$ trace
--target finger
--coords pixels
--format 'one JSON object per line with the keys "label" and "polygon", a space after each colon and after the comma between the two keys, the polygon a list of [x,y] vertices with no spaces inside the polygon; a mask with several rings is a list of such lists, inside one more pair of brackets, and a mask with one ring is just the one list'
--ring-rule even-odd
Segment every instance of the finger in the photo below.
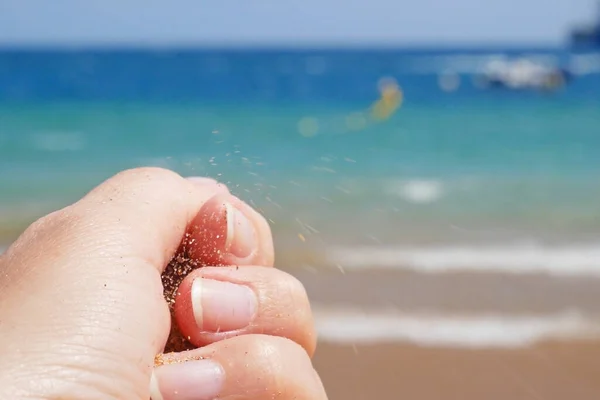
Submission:
{"label": "finger", "polygon": [[310,304],[304,287],[296,278],[284,272],[273,268],[252,266],[242,268],[230,267],[207,267],[193,271],[180,285],[175,306],[175,317],[181,333],[194,345],[201,346],[238,335],[256,333],[268,334],[288,338],[301,345],[312,356],[316,346],[316,336]]}
{"label": "finger", "polygon": [[227,193],[222,193],[210,199],[202,208],[192,223],[190,229],[187,250],[191,257],[200,260],[206,265],[258,265],[273,266],[274,258],[273,242],[270,227],[264,218],[245,203],[236,197]]}
{"label": "finger", "polygon": [[[68,366],[85,368],[93,364],[96,371],[112,371],[115,375],[120,374],[131,384],[142,381],[149,376],[154,355],[161,351],[169,333],[170,315],[163,295],[160,274],[178,247],[187,228],[204,203],[218,192],[215,185],[199,186],[170,171],[156,168],[140,168],[119,173],[94,189],[81,200],[34,223],[4,255],[0,283],[0,312],[2,316],[0,350],[3,357],[0,364],[20,365],[25,362],[18,343],[26,347],[30,356],[48,353],[47,343],[61,343],[68,349],[58,348],[60,362]],[[79,354],[82,346],[94,349],[85,355]],[[140,370],[131,370],[130,365],[140,365]],[[26,324],[26,329],[9,329]],[[101,356],[91,359],[92,353]]]}
{"label": "finger", "polygon": [[197,400],[222,399],[269,400],[273,399],[286,400],[326,400],[327,396],[320,380],[306,352],[294,342],[278,337],[263,335],[245,335],[212,344],[206,347],[187,352],[163,355],[163,364],[155,368],[150,387],[150,396],[152,400]]}
{"label": "finger", "polygon": [[[185,179],[173,172],[158,168],[139,168],[121,172],[101,184],[76,203],[42,218],[31,225],[7,251],[6,257],[14,260],[17,255],[28,262],[40,260],[49,261],[48,255],[56,256],[57,251],[46,251],[45,245],[50,243],[62,250],[81,249],[72,255],[86,253],[101,247],[105,257],[119,254],[123,247],[127,247],[126,255],[140,255],[161,271],[172,256],[179,244],[187,227],[205,202],[216,194],[223,192],[223,187],[210,178],[195,178]],[[31,246],[40,244],[42,251],[31,252]],[[120,234],[120,238],[112,237],[103,230]],[[126,241],[118,240],[127,237]]]}

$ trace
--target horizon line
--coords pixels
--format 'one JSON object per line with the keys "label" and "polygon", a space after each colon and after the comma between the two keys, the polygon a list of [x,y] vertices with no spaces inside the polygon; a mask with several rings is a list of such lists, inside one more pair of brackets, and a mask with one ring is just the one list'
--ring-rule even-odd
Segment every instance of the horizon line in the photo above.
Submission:
{"label": "horizon line", "polygon": [[241,43],[218,42],[192,43],[150,43],[138,42],[116,43],[0,43],[0,51],[196,51],[200,50],[243,51],[315,51],[348,50],[354,51],[409,50],[423,51],[432,50],[466,50],[470,51],[484,50],[488,51],[499,50],[548,50],[567,49],[571,48],[568,42],[533,41],[529,42],[490,41],[484,42],[437,42],[410,42],[346,43],[336,43],[332,42],[324,43]]}

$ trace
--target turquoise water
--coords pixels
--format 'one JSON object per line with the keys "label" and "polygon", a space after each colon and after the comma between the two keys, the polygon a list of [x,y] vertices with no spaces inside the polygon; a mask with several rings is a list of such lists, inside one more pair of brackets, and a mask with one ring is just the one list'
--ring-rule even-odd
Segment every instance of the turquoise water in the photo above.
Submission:
{"label": "turquoise water", "polygon": [[[35,215],[71,201],[108,176],[124,168],[149,165],[171,168],[185,175],[211,176],[228,183],[241,197],[256,204],[275,220],[275,229],[284,229],[289,238],[296,237],[296,216],[327,236],[343,232],[347,240],[361,241],[366,232],[385,241],[405,239],[451,239],[458,234],[447,229],[455,226],[492,232],[492,237],[514,238],[532,234],[542,237],[590,235],[600,234],[600,109],[593,105],[517,102],[492,108],[470,103],[448,107],[405,104],[391,119],[354,131],[346,127],[345,118],[362,107],[265,106],[261,105],[210,107],[205,105],[85,104],[72,103],[0,107],[0,179],[2,219],[6,225],[18,225]],[[320,127],[316,135],[308,138],[300,134],[297,123],[308,116]]]}
{"label": "turquoise water", "polygon": [[[470,82],[476,58],[487,57],[483,50],[466,56],[455,52],[311,52],[171,53],[17,52],[0,52],[0,223],[3,241],[10,241],[31,219],[72,201],[120,169],[151,165],[171,168],[185,175],[212,176],[229,184],[234,192],[263,211],[272,220],[279,242],[293,246],[323,246],[339,244],[383,244],[522,241],[529,240],[591,241],[600,236],[600,73],[581,74],[568,88],[552,94],[479,90]],[[405,94],[402,106],[390,119],[362,126],[356,112],[363,112],[378,98],[377,83],[382,76],[394,76]],[[463,84],[450,94],[439,89],[437,72],[445,72],[453,64]],[[550,49],[541,54],[567,64],[583,56]]]}

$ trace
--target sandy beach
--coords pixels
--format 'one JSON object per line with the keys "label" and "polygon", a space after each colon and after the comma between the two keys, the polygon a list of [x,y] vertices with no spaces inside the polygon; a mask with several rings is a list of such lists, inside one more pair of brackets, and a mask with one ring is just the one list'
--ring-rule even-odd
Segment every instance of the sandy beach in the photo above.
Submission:
{"label": "sandy beach", "polygon": [[562,343],[547,343],[525,349],[507,350],[466,350],[443,348],[424,348],[401,344],[362,346],[346,346],[322,343],[318,349],[315,361],[331,400],[351,399],[356,400],[384,399],[423,400],[506,400],[561,400],[565,399],[588,400],[600,398],[600,382],[597,378],[600,371],[600,341],[579,341]]}
{"label": "sandy beach", "polygon": [[468,273],[427,274],[397,270],[338,271],[324,268],[316,270],[296,269],[292,272],[304,283],[312,299],[321,338],[315,361],[331,400],[396,399],[419,400],[437,400],[574,399],[583,400],[600,398],[600,340],[597,322],[600,309],[600,281],[583,276],[555,277],[542,274],[518,274]]}

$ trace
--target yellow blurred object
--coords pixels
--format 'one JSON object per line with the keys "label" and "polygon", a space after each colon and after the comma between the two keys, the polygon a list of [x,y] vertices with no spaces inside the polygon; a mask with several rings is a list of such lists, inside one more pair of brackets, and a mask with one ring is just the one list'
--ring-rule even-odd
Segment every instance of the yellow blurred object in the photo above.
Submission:
{"label": "yellow blurred object", "polygon": [[379,82],[380,99],[373,104],[371,108],[371,114],[373,118],[380,121],[387,119],[401,106],[403,99],[403,92],[395,80],[388,78],[384,78]]}
{"label": "yellow blurred object", "polygon": [[319,124],[317,119],[312,117],[304,117],[299,121],[297,126],[298,130],[302,136],[309,137],[315,136],[319,130]]}
{"label": "yellow blurred object", "polygon": [[[341,116],[342,120],[338,123],[344,132],[356,132],[364,129],[374,122],[380,122],[388,119],[400,108],[403,102],[403,92],[395,79],[391,77],[382,77],[378,83],[378,87],[380,95],[378,100],[371,104],[370,108],[359,111],[353,112],[345,116]],[[327,125],[327,120],[323,125],[316,117],[306,116],[297,121],[297,129],[300,134],[305,137],[313,137],[328,132]],[[301,236],[300,240],[305,240]]]}

